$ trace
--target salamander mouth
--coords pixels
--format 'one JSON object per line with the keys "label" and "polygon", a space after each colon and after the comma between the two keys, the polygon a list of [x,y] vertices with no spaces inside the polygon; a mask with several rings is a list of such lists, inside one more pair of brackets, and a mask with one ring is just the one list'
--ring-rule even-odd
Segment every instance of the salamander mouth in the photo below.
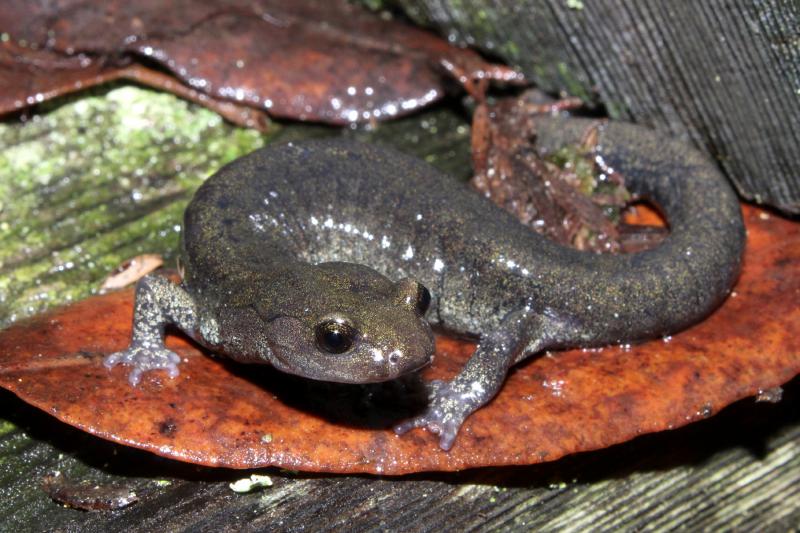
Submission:
{"label": "salamander mouth", "polygon": [[426,358],[414,366],[402,366],[392,370],[391,374],[393,375],[386,380],[396,379],[408,375],[420,372],[431,365],[434,359],[434,352],[428,354]]}
{"label": "salamander mouth", "polygon": [[405,371],[401,373],[398,377],[403,375],[415,373],[419,372],[432,365],[434,358],[432,354],[428,360],[413,368]]}

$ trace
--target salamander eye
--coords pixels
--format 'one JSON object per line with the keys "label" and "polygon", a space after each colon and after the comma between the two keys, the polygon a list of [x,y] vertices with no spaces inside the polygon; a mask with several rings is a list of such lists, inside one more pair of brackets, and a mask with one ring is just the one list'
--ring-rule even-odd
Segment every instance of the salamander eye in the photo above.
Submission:
{"label": "salamander eye", "polygon": [[334,354],[341,354],[347,352],[352,346],[355,340],[356,332],[354,328],[343,322],[334,320],[329,320],[316,325],[316,340],[317,346],[322,350]]}
{"label": "salamander eye", "polygon": [[431,297],[430,293],[427,288],[420,284],[418,286],[417,305],[417,309],[420,315],[424,315],[427,311],[429,307],[431,301]]}

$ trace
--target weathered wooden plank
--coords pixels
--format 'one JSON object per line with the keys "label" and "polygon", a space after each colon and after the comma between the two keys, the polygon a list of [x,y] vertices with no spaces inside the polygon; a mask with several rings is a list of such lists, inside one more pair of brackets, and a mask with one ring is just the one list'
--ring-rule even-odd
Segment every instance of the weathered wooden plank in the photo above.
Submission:
{"label": "weathered wooden plank", "polygon": [[[480,470],[453,475],[420,475],[397,479],[355,476],[320,476],[273,471],[275,486],[258,493],[237,496],[226,485],[244,473],[183,465],[99,440],[59,422],[0,391],[0,531],[135,531],[394,530],[417,531],[507,529],[518,530],[653,529],[750,529],[782,531],[800,522],[800,382],[796,379],[776,406],[745,401],[704,422],[670,433],[648,436],[609,450],[589,453],[540,467]],[[263,142],[261,138],[223,124],[210,113],[187,105],[172,97],[129,88],[65,105],[29,124],[0,124],[0,201],[4,202],[0,217],[0,315],[6,321],[88,293],[118,261],[141,251],[171,253],[176,241],[175,231],[186,196],[220,163]],[[442,167],[467,174],[469,130],[462,116],[447,110],[439,110],[373,131],[355,134],[402,146]],[[140,495],[140,502],[120,511],[87,513],[57,506],[40,490],[41,476],[56,469],[76,480],[126,483]],[[326,129],[286,127],[279,134],[283,139],[336,133]]]}
{"label": "weathered wooden plank", "polygon": [[[496,529],[556,531],[613,530],[665,530],[669,529],[786,531],[800,522],[800,382],[794,381],[783,405],[765,406],[748,401],[735,405],[715,418],[675,432],[649,436],[609,450],[594,452],[539,467],[476,471],[453,475],[412,476],[398,479],[369,477],[321,476],[272,472],[275,485],[258,493],[238,495],[231,492],[226,483],[242,474],[175,464],[136,450],[125,450],[65,427],[3,393],[4,416],[26,428],[30,437],[13,428],[0,437],[3,464],[0,506],[0,529],[20,531],[245,531],[271,530],[424,531]],[[55,467],[83,479],[125,482],[142,497],[140,502],[120,511],[90,513],[60,508],[37,488],[42,474]],[[155,486],[158,479],[170,480],[170,486]]]}
{"label": "weathered wooden plank", "polygon": [[387,3],[401,5],[415,20],[434,25],[453,40],[475,45],[520,67],[543,89],[552,92],[564,91],[603,104],[611,115],[660,128],[687,139],[716,158],[745,198],[793,213],[800,212],[800,52],[800,3],[792,0],[706,0],[702,1],[624,0],[525,0],[510,2],[498,0],[395,0]]}

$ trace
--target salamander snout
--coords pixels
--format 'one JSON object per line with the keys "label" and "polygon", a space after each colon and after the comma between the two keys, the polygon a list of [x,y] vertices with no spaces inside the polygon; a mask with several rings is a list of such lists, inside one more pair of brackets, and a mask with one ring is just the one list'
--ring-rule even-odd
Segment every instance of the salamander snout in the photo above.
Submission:
{"label": "salamander snout", "polygon": [[376,342],[370,350],[372,357],[371,365],[375,372],[381,374],[382,379],[389,380],[418,370],[428,365],[432,362],[435,349],[434,338],[429,325],[424,321],[420,321],[409,328],[398,328],[396,324],[388,332],[387,342]]}
{"label": "salamander snout", "polygon": [[432,361],[435,348],[432,330],[424,316],[432,298],[425,287],[414,280],[402,279],[396,282],[363,265],[339,262],[318,264],[291,285],[292,293],[287,299],[297,311],[270,318],[265,325],[265,344],[269,348],[263,352],[263,360],[284,371],[314,379],[346,383],[367,383],[391,380],[426,366]]}

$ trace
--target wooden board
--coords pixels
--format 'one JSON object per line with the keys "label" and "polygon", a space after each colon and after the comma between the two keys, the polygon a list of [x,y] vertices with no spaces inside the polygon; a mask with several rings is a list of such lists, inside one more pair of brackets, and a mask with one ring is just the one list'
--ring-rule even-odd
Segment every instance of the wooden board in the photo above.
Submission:
{"label": "wooden board", "polygon": [[[182,464],[104,441],[65,425],[5,392],[0,393],[0,531],[28,532],[53,531],[333,531],[502,529],[528,531],[585,530],[592,527],[614,530],[683,529],[785,531],[800,521],[800,386],[797,379],[787,387],[783,402],[773,405],[745,400],[712,418],[680,430],[645,437],[608,450],[584,454],[543,466],[420,475],[392,479],[367,476],[305,475],[268,469],[276,485],[257,493],[236,496],[227,485],[245,473]],[[0,197],[5,204],[0,215],[0,249],[3,259],[0,277],[0,320],[6,322],[89,293],[122,258],[146,251],[168,253],[175,245],[174,223],[179,220],[185,189],[194,187],[217,161],[220,145],[229,151],[249,137],[222,124],[209,112],[187,107],[173,97],[126,88],[64,105],[28,124],[0,124],[0,157],[15,154],[15,166],[0,166]],[[467,165],[464,148],[470,133],[458,113],[436,111],[368,134],[374,139],[408,145],[412,151],[455,173]],[[58,469],[74,480],[123,483],[135,489],[141,500],[125,510],[90,513],[64,508],[51,501],[40,487],[43,474]],[[285,139],[329,132],[307,127],[283,129]],[[115,120],[113,108],[124,103],[126,120]],[[63,168],[55,160],[68,153]],[[129,204],[135,190],[144,195]]]}
{"label": "wooden board", "polygon": [[615,0],[532,0],[508,2],[481,0],[458,2],[447,0],[396,0],[388,3],[401,5],[415,20],[435,27],[442,33],[518,65],[542,89],[554,93],[563,91],[603,105],[612,116],[656,127],[687,139],[718,160],[744,197],[793,213],[800,213],[800,113],[800,49],[796,44],[800,34],[800,3],[782,0],[717,0],[687,1],[641,0],[630,2]]}

